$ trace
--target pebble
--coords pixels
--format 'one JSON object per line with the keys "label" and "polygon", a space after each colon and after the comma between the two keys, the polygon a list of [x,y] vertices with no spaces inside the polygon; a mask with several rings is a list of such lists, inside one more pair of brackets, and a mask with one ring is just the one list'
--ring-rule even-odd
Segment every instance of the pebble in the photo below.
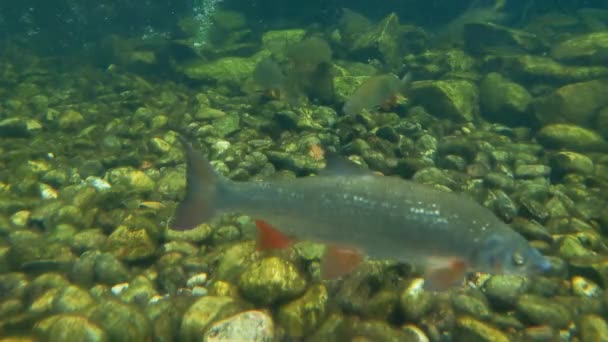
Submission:
{"label": "pebble", "polygon": [[274,324],[271,316],[263,311],[252,310],[240,313],[216,322],[209,326],[202,340],[208,342],[227,342],[240,341],[263,342],[270,342],[274,340]]}
{"label": "pebble", "polygon": [[533,324],[545,324],[550,325],[556,328],[563,328],[569,325],[571,318],[570,312],[565,306],[550,299],[533,295],[526,294],[520,297],[516,304],[517,311],[527,318]]}
{"label": "pebble", "polygon": [[188,287],[192,287],[206,284],[208,278],[207,273],[200,273],[194,275],[187,280],[187,285]]}
{"label": "pebble", "polygon": [[250,266],[241,276],[239,282],[239,288],[245,297],[253,301],[262,305],[268,305],[279,300],[285,300],[296,297],[301,294],[306,290],[306,281],[300,274],[295,266],[291,263],[277,257],[269,257],[261,260]]}

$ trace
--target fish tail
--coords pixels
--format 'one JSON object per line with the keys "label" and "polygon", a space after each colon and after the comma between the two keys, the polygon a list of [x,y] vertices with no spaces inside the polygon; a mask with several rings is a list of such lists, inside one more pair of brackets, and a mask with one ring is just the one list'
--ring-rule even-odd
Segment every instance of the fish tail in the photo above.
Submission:
{"label": "fish tail", "polygon": [[222,177],[218,175],[203,155],[198,151],[194,149],[190,143],[182,141],[184,146],[187,165],[186,176],[186,193],[184,199],[177,207],[171,227],[178,230],[188,230],[194,228],[201,223],[207,221],[215,215],[218,191],[218,187],[223,181]]}

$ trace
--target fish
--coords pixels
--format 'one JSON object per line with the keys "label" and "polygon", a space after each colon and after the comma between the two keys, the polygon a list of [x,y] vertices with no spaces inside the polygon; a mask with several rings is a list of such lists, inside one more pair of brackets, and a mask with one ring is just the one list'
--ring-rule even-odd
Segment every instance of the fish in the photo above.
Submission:
{"label": "fish", "polygon": [[348,97],[343,106],[343,112],[348,115],[356,114],[365,109],[371,109],[389,104],[395,101],[397,95],[401,93],[406,86],[411,82],[411,73],[407,73],[401,80],[395,74],[386,74],[373,76],[367,79],[353,94]]}
{"label": "fish", "polygon": [[448,289],[462,283],[468,273],[477,272],[531,275],[545,272],[551,268],[551,262],[529,243],[525,238],[495,216],[491,211],[465,195],[445,191],[394,176],[379,176],[361,168],[349,161],[333,155],[326,155],[326,167],[317,175],[297,178],[260,181],[233,181],[218,174],[203,155],[190,144],[184,141],[186,161],[186,192],[183,200],[177,207],[171,225],[172,229],[183,230],[191,229],[221,213],[241,213],[254,218],[258,231],[258,247],[263,250],[289,248],[296,238],[321,242],[328,245],[321,261],[321,279],[336,279],[345,276],[357,268],[365,258],[390,259],[423,267],[426,288],[436,290]]}

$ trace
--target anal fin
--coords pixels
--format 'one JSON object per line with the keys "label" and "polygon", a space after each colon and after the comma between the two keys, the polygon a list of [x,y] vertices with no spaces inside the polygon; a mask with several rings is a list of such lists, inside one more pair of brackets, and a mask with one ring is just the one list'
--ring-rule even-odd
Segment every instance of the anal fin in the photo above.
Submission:
{"label": "anal fin", "polygon": [[361,252],[355,248],[329,245],[321,261],[321,278],[325,280],[332,279],[336,279],[352,272],[363,260],[363,256]]}
{"label": "anal fin", "polygon": [[258,235],[257,246],[258,250],[281,249],[290,247],[293,243],[293,239],[290,238],[268,223],[262,220],[255,220],[255,224],[258,229]]}

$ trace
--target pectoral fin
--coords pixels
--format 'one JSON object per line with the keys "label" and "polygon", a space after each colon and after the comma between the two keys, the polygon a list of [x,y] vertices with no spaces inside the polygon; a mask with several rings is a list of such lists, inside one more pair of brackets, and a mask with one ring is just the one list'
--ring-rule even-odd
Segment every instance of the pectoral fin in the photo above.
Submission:
{"label": "pectoral fin", "polygon": [[424,278],[425,278],[425,288],[434,291],[443,291],[460,285],[463,283],[466,273],[466,264],[463,260],[457,259],[447,261],[444,265],[431,267],[427,268]]}
{"label": "pectoral fin", "polygon": [[327,247],[327,249],[321,261],[321,278],[325,280],[336,279],[353,271],[363,260],[363,256],[361,252],[354,248],[331,245]]}

